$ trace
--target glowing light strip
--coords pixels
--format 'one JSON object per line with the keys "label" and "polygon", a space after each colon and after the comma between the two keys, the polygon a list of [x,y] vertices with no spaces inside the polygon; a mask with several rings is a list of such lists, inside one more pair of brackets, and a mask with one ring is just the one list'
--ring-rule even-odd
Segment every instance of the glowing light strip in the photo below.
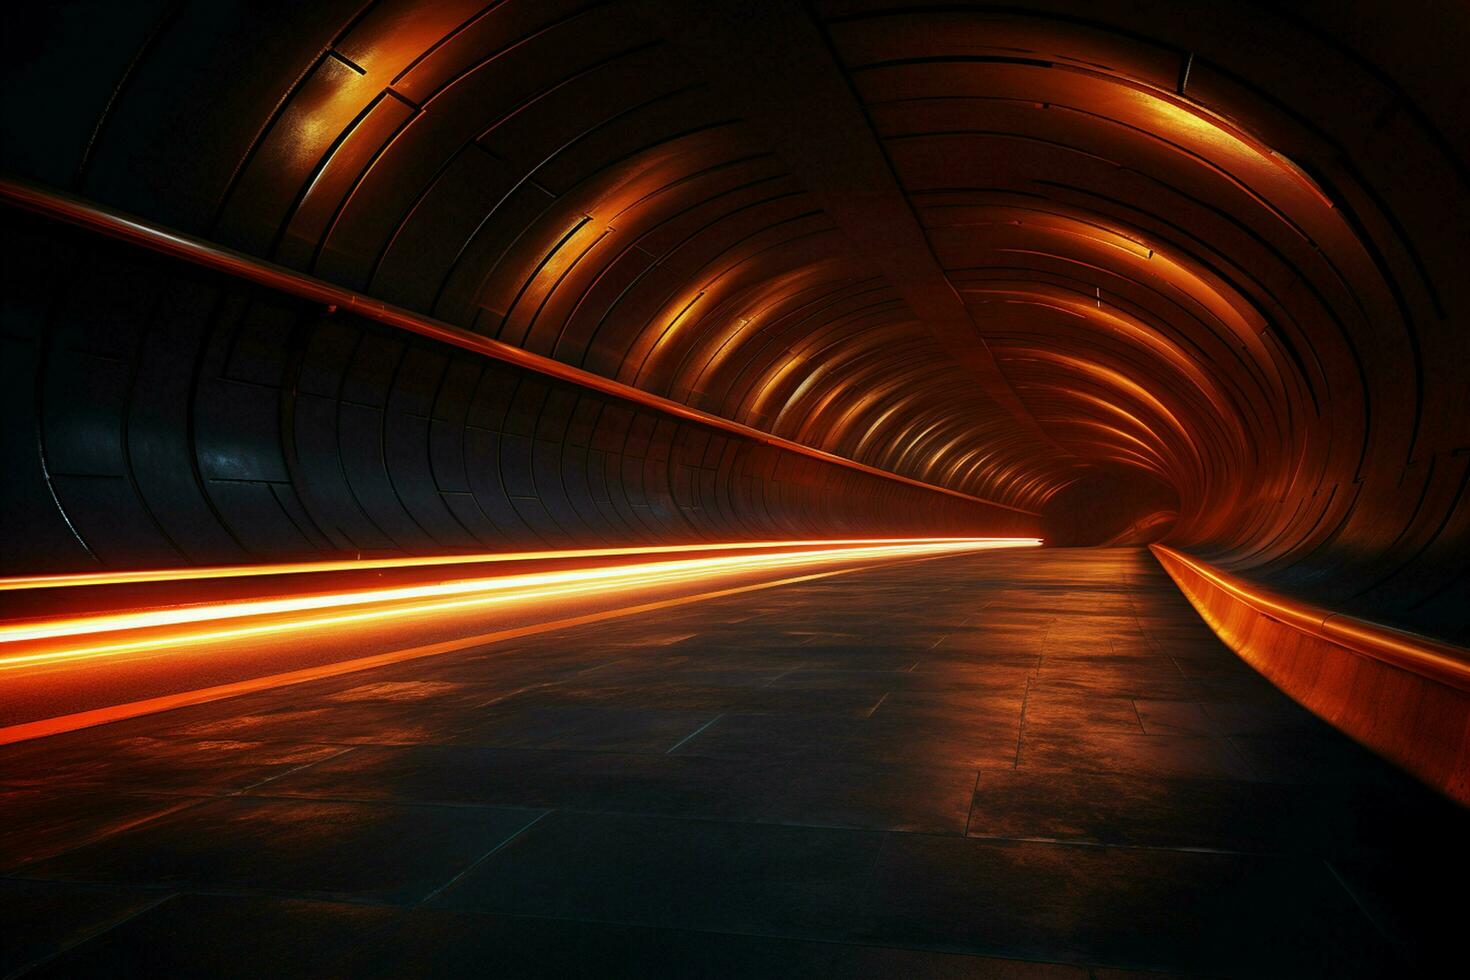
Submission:
{"label": "glowing light strip", "polygon": [[[401,587],[218,603],[51,620],[0,627],[0,644],[15,644],[22,650],[52,641],[108,633],[125,634],[87,646],[47,648],[0,657],[0,670],[159,648],[512,603],[627,590],[745,572],[886,558],[930,556],[998,548],[1038,546],[1039,538],[1012,539],[921,539],[900,544],[819,548],[775,554],[710,557],[483,578]],[[181,631],[167,630],[176,626],[200,627]],[[126,634],[139,632],[145,635],[129,639]]]}
{"label": "glowing light strip", "polygon": [[300,669],[27,722],[0,728],[0,746],[178,708],[375,668],[435,656],[508,640],[721,598],[859,572],[873,566],[858,564],[824,571],[686,595],[492,631],[443,642],[400,649],[345,661],[337,661]]}
{"label": "glowing light strip", "polygon": [[813,547],[869,546],[926,542],[972,542],[1017,540],[1012,538],[934,538],[812,539],[712,543],[520,552],[505,552],[419,557],[405,557],[248,565],[211,566],[169,569],[0,577],[0,591],[174,581],[388,569],[608,557]]}
{"label": "glowing light strip", "polygon": [[[1273,591],[1227,573],[1171,547],[1155,544],[1149,546],[1167,571],[1216,632],[1229,641],[1217,610],[1205,598],[1198,598],[1184,582],[1172,562],[1192,572],[1215,589],[1264,616],[1313,637],[1460,690],[1470,692],[1470,650],[1410,632],[1316,606]],[[1232,649],[1243,645],[1231,642]]]}

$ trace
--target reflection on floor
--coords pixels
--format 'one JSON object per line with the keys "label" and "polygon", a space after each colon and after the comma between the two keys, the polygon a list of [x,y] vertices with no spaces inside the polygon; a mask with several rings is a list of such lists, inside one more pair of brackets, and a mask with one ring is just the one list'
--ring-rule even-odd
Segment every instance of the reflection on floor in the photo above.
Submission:
{"label": "reflection on floor", "polygon": [[0,974],[34,966],[27,976],[572,976],[894,976],[1117,977],[1147,969],[1221,975],[1391,975],[1456,931],[1457,904],[1436,898],[1434,875],[1461,889],[1466,817],[1349,744],[1277,693],[1216,641],[1144,551],[981,554],[841,576],[201,706],[0,750],[0,890],[6,932]]}

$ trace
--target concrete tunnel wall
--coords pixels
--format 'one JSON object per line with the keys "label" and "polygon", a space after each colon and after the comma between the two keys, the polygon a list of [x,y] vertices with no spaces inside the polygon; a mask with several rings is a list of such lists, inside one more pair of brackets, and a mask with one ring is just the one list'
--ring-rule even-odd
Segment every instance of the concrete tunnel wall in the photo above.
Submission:
{"label": "concrete tunnel wall", "polygon": [[1146,526],[1183,550],[1305,601],[1464,642],[1470,528],[1470,285],[1461,269],[1470,249],[1470,83],[1452,63],[1470,40],[1470,15],[1453,5],[1033,3],[1022,9],[825,0],[811,6],[638,3],[393,1],[370,4],[52,4],[23,9],[5,41],[3,172],[295,269],[766,432],[997,505],[930,492],[722,435],[91,235],[7,210],[5,399],[7,570],[54,570],[551,544],[836,533],[1044,533],[1059,543],[1098,543]]}

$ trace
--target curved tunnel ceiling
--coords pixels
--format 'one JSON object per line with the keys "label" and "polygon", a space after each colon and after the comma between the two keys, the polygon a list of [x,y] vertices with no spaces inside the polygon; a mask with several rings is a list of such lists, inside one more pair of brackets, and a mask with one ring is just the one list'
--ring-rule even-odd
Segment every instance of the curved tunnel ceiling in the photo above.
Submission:
{"label": "curved tunnel ceiling", "polygon": [[[1470,83],[1447,64],[1470,35],[1470,15],[1449,5],[1410,19],[1394,8],[1057,2],[1010,7],[833,0],[802,6],[641,2],[395,0],[284,6],[139,4],[49,9],[13,35],[6,90],[5,171],[313,275],[782,438],[1043,518],[1052,539],[1097,543],[1145,526],[1179,546],[1307,597],[1441,634],[1462,635],[1470,457],[1470,288],[1462,269],[1470,246]],[[46,281],[50,293],[127,288],[84,267]],[[872,527],[915,503],[871,504]]]}

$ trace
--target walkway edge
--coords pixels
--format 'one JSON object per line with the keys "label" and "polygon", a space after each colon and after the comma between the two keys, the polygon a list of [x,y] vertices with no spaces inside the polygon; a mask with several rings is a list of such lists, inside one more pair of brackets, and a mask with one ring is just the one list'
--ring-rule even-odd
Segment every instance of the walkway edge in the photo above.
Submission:
{"label": "walkway edge", "polygon": [[1330,724],[1458,802],[1470,807],[1470,651],[1409,633],[1316,607],[1262,588],[1166,546],[1151,545],[1152,553],[1206,622],[1236,654],[1292,698]]}

